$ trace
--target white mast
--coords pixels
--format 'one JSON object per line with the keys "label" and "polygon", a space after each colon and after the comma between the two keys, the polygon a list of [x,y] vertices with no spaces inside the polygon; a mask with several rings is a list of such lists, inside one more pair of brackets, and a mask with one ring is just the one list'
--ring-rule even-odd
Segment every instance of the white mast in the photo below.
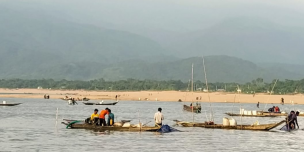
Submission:
{"label": "white mast", "polygon": [[191,84],[192,98],[191,97],[192,103],[191,101],[192,105],[192,117],[194,123],[194,118],[193,105],[193,76],[194,72],[193,67],[193,62],[192,65],[192,71]]}
{"label": "white mast", "polygon": [[[205,77],[206,87],[208,95],[209,102],[210,102],[210,98],[208,84],[206,72],[205,63],[204,56],[202,56],[203,61],[204,73]],[[213,117],[213,111],[211,106],[211,102],[210,104],[210,112],[211,110],[210,116],[210,120],[214,122]]]}

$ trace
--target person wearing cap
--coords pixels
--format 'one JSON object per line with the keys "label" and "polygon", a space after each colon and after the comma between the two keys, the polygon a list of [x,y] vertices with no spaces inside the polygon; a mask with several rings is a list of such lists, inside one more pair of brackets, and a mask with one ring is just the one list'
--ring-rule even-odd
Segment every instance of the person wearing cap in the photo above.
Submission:
{"label": "person wearing cap", "polygon": [[155,113],[154,118],[155,122],[155,126],[158,127],[162,126],[162,120],[164,120],[164,117],[162,113],[161,114],[162,109],[160,108],[158,108],[158,112]]}
{"label": "person wearing cap", "polygon": [[107,107],[106,109],[101,111],[99,115],[99,122],[100,120],[99,125],[102,126],[106,126],[105,115],[109,114],[109,113],[108,109],[109,110]]}

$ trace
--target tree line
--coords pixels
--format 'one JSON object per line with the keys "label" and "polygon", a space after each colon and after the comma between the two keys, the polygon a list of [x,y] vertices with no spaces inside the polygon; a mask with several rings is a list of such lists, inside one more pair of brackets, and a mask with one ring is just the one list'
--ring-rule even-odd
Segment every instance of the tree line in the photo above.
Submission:
{"label": "tree line", "polygon": [[[98,79],[86,81],[78,80],[68,80],[38,79],[40,80],[34,79],[30,80],[24,79],[0,79],[0,88],[36,88],[40,87],[46,89],[59,89],[76,90],[80,89],[89,90],[119,91],[125,91],[156,90],[163,91],[167,90],[184,91],[191,91],[192,86],[191,82],[183,82],[179,80],[169,80],[165,81],[149,80],[142,80],[132,79],[113,81],[106,81],[103,79]],[[243,84],[237,83],[226,83],[220,82],[212,83],[208,83],[208,88],[209,92],[221,91],[230,92],[237,92],[237,90],[241,90],[242,93],[254,94],[255,93],[269,93],[273,90],[272,94],[285,94],[304,93],[304,79],[300,80],[274,80],[271,82],[264,82],[262,78],[257,78],[257,79]],[[203,82],[199,81],[195,81],[193,84],[194,91],[207,91],[207,85]]]}

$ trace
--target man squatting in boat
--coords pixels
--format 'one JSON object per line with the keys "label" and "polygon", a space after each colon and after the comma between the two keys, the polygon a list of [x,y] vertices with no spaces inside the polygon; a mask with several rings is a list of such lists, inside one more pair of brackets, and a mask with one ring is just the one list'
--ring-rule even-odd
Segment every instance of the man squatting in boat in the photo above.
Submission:
{"label": "man squatting in boat", "polygon": [[[106,108],[106,109],[101,111],[99,115],[98,113],[98,109],[95,109],[93,114],[92,114],[90,118],[87,118],[85,122],[87,123],[94,124],[102,126],[112,126],[114,123],[114,114],[110,112],[112,111],[110,109]],[[105,115],[108,115],[108,123],[106,123],[105,119]]]}
{"label": "man squatting in boat", "polygon": [[164,117],[162,113],[161,114],[162,108],[158,108],[158,112],[155,113],[154,118],[155,122],[155,126],[158,127],[162,126],[162,120],[164,120]]}

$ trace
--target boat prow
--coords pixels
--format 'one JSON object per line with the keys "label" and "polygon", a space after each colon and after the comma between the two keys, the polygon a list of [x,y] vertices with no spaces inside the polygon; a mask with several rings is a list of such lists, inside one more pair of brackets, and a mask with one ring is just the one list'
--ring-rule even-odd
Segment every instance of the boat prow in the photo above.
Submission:
{"label": "boat prow", "polygon": [[22,104],[23,103],[14,103],[10,104],[6,103],[5,104],[1,103],[0,106],[14,106]]}

